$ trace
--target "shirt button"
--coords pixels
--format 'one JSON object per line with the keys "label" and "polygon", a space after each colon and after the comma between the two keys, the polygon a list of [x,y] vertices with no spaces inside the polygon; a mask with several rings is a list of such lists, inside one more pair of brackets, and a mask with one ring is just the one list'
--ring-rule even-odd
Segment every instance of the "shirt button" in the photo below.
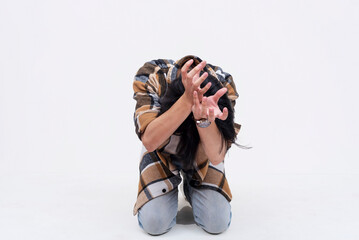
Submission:
{"label": "shirt button", "polygon": [[166,191],[166,189],[162,189],[162,192],[165,193]]}

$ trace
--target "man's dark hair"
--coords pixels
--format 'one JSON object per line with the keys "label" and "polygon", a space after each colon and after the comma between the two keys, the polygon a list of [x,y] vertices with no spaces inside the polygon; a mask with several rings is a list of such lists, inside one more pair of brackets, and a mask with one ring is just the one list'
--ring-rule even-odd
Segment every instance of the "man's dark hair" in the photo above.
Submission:
{"label": "man's dark hair", "polygon": [[[177,148],[177,154],[171,156],[171,159],[181,163],[184,169],[188,169],[192,168],[194,162],[200,139],[192,113],[191,113],[173,134],[180,135],[180,141]],[[236,137],[234,126],[234,110],[228,97],[227,92],[218,100],[218,106],[222,112],[225,106],[228,110],[228,116],[226,120],[214,119],[222,138],[227,146],[219,146],[219,153],[223,147],[228,148],[230,143],[235,143]],[[183,94],[185,90],[183,85],[181,75],[169,84],[166,92],[160,100],[161,108],[159,115],[160,115],[167,111]],[[209,82],[211,82],[211,87],[203,96],[213,96],[217,91],[223,87],[219,80],[209,73],[205,81],[201,85],[201,89]]]}

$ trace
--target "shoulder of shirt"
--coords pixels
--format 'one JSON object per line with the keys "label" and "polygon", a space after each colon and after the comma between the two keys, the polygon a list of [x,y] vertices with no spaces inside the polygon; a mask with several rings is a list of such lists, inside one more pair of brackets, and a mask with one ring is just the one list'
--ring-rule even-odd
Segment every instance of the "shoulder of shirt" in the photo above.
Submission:
{"label": "shoulder of shirt", "polygon": [[135,81],[139,81],[145,83],[148,81],[150,73],[151,74],[155,74],[162,70],[166,70],[173,67],[175,65],[175,61],[171,59],[155,59],[157,60],[152,60],[145,63],[137,72],[135,76]]}
{"label": "shoulder of shirt", "polygon": [[156,59],[158,60],[153,60],[146,63],[149,63],[153,65],[158,66],[162,69],[164,69],[169,68],[175,64],[175,61],[171,59]]}

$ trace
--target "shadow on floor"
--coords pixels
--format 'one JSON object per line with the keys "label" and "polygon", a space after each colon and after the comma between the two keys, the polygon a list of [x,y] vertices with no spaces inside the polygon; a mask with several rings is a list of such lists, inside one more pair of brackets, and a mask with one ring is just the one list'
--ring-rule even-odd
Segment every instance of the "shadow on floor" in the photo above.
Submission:
{"label": "shadow on floor", "polygon": [[195,224],[194,218],[193,215],[192,208],[189,206],[185,206],[179,211],[178,211],[176,219],[177,220],[177,224],[186,225]]}

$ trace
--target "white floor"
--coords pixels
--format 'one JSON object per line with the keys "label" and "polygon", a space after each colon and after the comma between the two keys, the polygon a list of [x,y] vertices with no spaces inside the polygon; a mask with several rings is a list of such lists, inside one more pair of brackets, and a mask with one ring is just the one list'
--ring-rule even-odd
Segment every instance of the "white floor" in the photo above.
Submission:
{"label": "white floor", "polygon": [[[56,173],[30,173],[22,174],[13,175],[5,174],[0,175],[0,240],[25,240],[86,239],[147,239],[151,238],[138,227],[136,217],[132,216],[132,209],[136,194],[136,190],[132,185],[125,182],[123,176],[112,174],[107,175]],[[232,209],[233,215],[231,227],[220,236],[220,239],[269,239],[293,239],[336,239],[353,240],[359,238],[359,175],[243,175],[237,177],[235,182],[230,182],[233,194]],[[213,239],[219,237],[208,234],[195,225],[188,207],[181,197],[178,218],[178,224],[168,233],[157,238],[185,239]]]}

